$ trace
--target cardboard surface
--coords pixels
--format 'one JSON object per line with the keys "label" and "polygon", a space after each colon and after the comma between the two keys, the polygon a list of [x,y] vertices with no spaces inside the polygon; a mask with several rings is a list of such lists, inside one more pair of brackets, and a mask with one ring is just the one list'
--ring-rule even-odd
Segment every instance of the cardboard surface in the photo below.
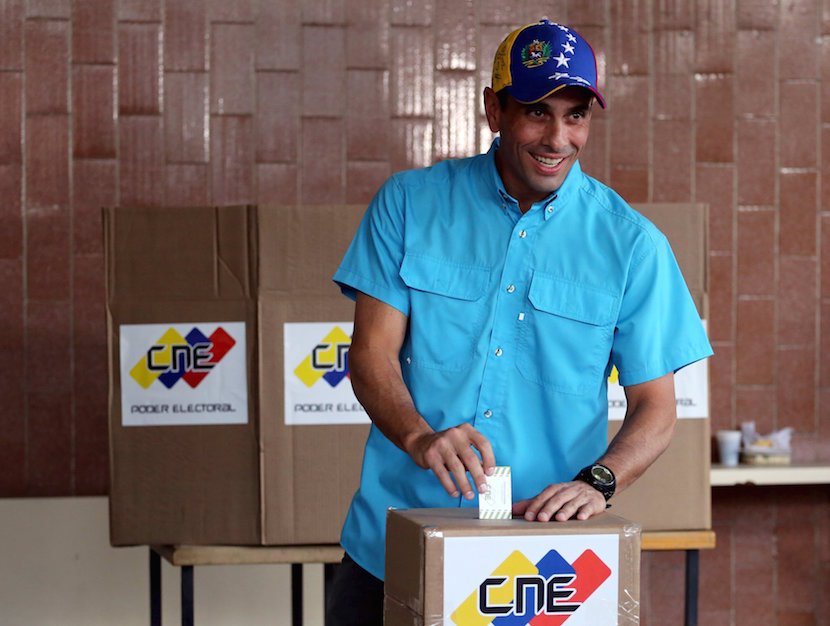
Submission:
{"label": "cardboard surface", "polygon": [[267,292],[260,295],[260,345],[261,363],[259,384],[262,419],[262,462],[264,517],[264,544],[278,544],[290,537],[293,543],[337,543],[344,518],[352,497],[358,486],[363,450],[369,427],[365,425],[340,425],[290,426],[285,424],[283,417],[284,371],[282,353],[284,323],[300,321],[312,322],[351,319],[353,315],[353,303],[339,294],[325,296],[303,295],[287,298],[275,292]]}
{"label": "cardboard surface", "polygon": [[[616,514],[640,523],[645,531],[670,530],[701,530],[711,528],[711,508],[709,419],[704,419],[678,420],[673,438],[668,448],[642,476],[628,489],[612,498],[612,511]],[[615,435],[623,422],[610,422],[609,427],[609,439]]]}
{"label": "cardboard surface", "polygon": [[[612,509],[615,513],[641,524],[644,530],[690,530],[711,528],[710,450],[710,432],[709,407],[701,407],[706,417],[678,420],[672,440],[667,450],[630,488],[612,498]],[[708,206],[700,204],[647,204],[633,206],[653,222],[668,238],[702,318],[706,319],[708,312],[708,242]],[[617,434],[623,422],[609,423],[609,441]]]}
{"label": "cardboard surface", "polygon": [[[516,595],[509,592],[517,577],[541,578],[550,586],[552,576],[541,567],[555,550],[556,572],[563,572],[586,556],[598,557],[591,547],[601,540],[614,547],[611,557],[607,576],[590,592],[572,597],[581,601],[569,615],[584,621],[587,614],[611,600],[616,618],[601,623],[630,625],[639,623],[640,527],[626,520],[607,513],[584,522],[547,523],[527,522],[522,519],[500,520],[478,520],[473,509],[448,509],[392,510],[387,517],[387,546],[385,592],[385,624],[390,625],[430,624],[487,625],[495,615],[480,615],[482,595],[507,610],[516,610]],[[488,547],[483,558],[469,563],[451,563],[447,560],[464,558],[464,549],[448,549],[451,543],[468,542],[472,538],[481,538]],[[568,588],[582,588],[594,571],[575,565],[576,578],[561,584],[559,600],[566,601]],[[469,586],[470,596],[458,604],[452,586],[460,587],[463,596]],[[538,604],[529,609],[533,617],[550,609],[548,605],[541,609]],[[460,578],[447,579],[446,572],[464,572]],[[541,562],[532,565],[538,555],[547,553]],[[528,604],[532,604],[532,592],[528,592]]]}
{"label": "cardboard surface", "polygon": [[[341,296],[330,278],[352,237],[365,207],[244,207],[104,210],[110,374],[111,542],[115,545],[154,544],[298,544],[337,543],[343,519],[357,484],[368,425],[330,426],[286,426],[283,414],[282,391],[286,375],[282,357],[282,331],[284,322],[352,322],[353,304]],[[124,426],[120,399],[125,385],[130,385],[140,397],[141,389],[120,362],[121,332],[125,326],[157,324],[176,331],[189,368],[198,359],[181,338],[191,327],[198,330],[210,323],[245,323],[245,342],[237,341],[232,350],[244,344],[248,411],[242,424]],[[188,409],[187,401],[139,405],[148,409],[163,409],[173,419],[173,406]],[[173,349],[160,338],[154,347],[164,364],[174,360]],[[202,372],[202,387],[219,378],[223,365],[221,361]],[[170,394],[194,393],[179,379],[169,388]],[[158,378],[150,385],[163,394]]]}
{"label": "cardboard surface", "polygon": [[708,205],[685,203],[652,203],[631,205],[649,219],[665,234],[671,245],[688,287],[702,318],[706,318],[708,311],[707,293],[708,289]]}

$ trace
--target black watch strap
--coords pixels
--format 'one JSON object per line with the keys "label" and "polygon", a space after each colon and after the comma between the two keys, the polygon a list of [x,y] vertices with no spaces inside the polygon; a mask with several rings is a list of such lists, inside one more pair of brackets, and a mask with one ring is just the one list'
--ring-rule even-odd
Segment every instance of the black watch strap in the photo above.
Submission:
{"label": "black watch strap", "polygon": [[616,479],[612,470],[606,466],[598,463],[594,463],[584,468],[575,476],[574,480],[582,481],[590,485],[602,494],[607,502],[615,494],[616,484]]}

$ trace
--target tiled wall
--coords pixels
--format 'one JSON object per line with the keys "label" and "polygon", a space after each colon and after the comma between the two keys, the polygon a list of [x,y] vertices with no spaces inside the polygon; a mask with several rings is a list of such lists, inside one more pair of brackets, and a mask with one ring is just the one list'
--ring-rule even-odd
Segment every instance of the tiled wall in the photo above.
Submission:
{"label": "tiled wall", "polygon": [[[251,202],[364,203],[391,171],[484,150],[491,140],[480,103],[494,49],[509,27],[546,15],[573,25],[595,45],[609,110],[596,113],[584,167],[632,201],[698,201],[710,204],[711,335],[717,354],[712,363],[714,429],[754,418],[762,430],[794,425],[798,459],[830,461],[830,214],[822,210],[830,197],[830,1],[817,0],[261,0],[0,0],[0,452],[0,496],[105,494],[107,487],[105,316],[99,208],[103,205],[168,205]],[[830,510],[826,489],[732,489],[715,492],[713,513],[720,547],[703,555],[701,624],[799,625],[830,624]],[[682,562],[677,554],[651,555],[644,559],[644,624],[680,624]]]}

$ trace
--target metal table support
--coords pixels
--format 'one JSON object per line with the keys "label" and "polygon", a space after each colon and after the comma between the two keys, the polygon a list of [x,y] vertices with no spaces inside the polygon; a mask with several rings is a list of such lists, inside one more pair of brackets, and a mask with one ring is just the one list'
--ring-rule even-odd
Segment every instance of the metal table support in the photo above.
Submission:
{"label": "metal table support", "polygon": [[[317,545],[313,546],[265,547],[205,546],[150,546],[150,604],[151,626],[161,626],[161,557],[181,569],[182,625],[194,626],[193,600],[194,566],[199,565],[273,564],[278,563],[291,564],[292,604],[292,626],[303,626],[303,563],[322,563],[324,567],[324,597],[328,597],[328,591],[343,553],[342,548],[336,545]],[[715,548],[715,533],[711,530],[673,531],[642,532],[642,551],[686,551],[684,626],[698,626],[699,550]]]}
{"label": "metal table support", "polygon": [[699,577],[699,550],[695,549],[690,549],[686,551],[685,576],[685,589],[684,622],[684,626],[697,626],[698,622],[698,599]]}

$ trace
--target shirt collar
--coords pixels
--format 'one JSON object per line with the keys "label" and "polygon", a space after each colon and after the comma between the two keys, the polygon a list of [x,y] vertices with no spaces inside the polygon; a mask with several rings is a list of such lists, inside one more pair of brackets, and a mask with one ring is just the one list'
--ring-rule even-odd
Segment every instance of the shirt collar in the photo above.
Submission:
{"label": "shirt collar", "polygon": [[[564,182],[557,191],[532,206],[531,210],[541,207],[544,212],[544,219],[549,219],[555,211],[554,207],[558,209],[569,203],[576,194],[581,185],[584,176],[578,159],[573,165]],[[511,207],[519,212],[518,203],[506,190],[496,166],[495,154],[500,144],[500,137],[495,137],[486,155],[484,174],[484,184],[495,192],[495,200],[507,211]],[[553,210],[548,210],[549,206]]]}

